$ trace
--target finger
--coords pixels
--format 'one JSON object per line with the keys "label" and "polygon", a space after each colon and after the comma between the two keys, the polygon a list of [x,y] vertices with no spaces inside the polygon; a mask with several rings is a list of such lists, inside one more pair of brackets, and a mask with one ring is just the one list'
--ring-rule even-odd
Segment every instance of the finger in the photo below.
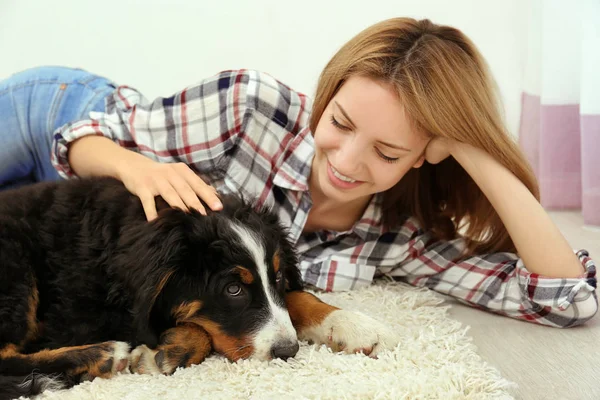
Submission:
{"label": "finger", "polygon": [[186,205],[190,208],[196,209],[198,211],[203,215],[206,215],[206,209],[202,204],[198,196],[190,186],[186,183],[182,187],[177,189]]}
{"label": "finger", "polygon": [[154,196],[148,191],[147,191],[139,195],[147,220],[147,221],[151,221],[157,218],[156,204],[155,203]]}
{"label": "finger", "polygon": [[188,211],[187,207],[177,192],[173,187],[169,181],[164,181],[159,184],[158,191],[161,196],[171,207],[178,208],[184,211]]}
{"label": "finger", "polygon": [[184,177],[191,188],[213,211],[222,210],[223,206],[218,196],[215,188],[207,184],[197,175],[193,171],[188,168],[187,172],[184,175]]}
{"label": "finger", "polygon": [[182,177],[178,171],[172,173],[169,177],[169,181],[180,197],[188,207],[198,210],[202,215],[206,215],[206,211],[200,200],[197,195],[186,180]]}

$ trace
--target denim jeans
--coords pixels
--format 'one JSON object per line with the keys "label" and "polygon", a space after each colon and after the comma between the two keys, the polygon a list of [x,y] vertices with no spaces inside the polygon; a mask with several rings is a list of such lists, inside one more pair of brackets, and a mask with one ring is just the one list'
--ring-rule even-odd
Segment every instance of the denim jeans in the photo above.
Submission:
{"label": "denim jeans", "polygon": [[40,181],[58,180],[60,178],[50,161],[53,132],[64,124],[87,118],[89,111],[105,111],[105,97],[113,92],[115,87],[109,80],[82,70],[63,67],[39,67],[17,73],[0,82],[0,190]]}

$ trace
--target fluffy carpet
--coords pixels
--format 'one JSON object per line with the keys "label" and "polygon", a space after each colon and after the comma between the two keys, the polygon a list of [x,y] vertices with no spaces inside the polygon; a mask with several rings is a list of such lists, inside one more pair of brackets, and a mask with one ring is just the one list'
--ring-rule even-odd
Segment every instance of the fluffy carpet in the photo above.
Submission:
{"label": "fluffy carpet", "polygon": [[478,356],[465,327],[447,316],[448,306],[443,306],[441,297],[426,289],[418,289],[402,283],[381,282],[366,289],[351,292],[318,294],[322,299],[334,305],[363,312],[388,323],[400,332],[402,342],[394,351],[384,353],[377,360],[361,355],[334,354],[328,348],[303,343],[297,356],[287,362],[280,361],[262,362],[248,360],[232,363],[219,356],[212,356],[200,365],[178,370],[171,376],[136,375],[125,373],[109,380],[96,379],[65,391],[45,392],[38,399],[82,400],[87,399],[175,399],[429,399],[510,399],[514,385],[501,377],[498,371],[486,363]]}

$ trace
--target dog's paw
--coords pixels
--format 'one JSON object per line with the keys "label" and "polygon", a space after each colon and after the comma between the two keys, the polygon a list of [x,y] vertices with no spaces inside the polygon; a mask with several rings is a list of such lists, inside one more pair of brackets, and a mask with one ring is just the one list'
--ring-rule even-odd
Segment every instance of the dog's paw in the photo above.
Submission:
{"label": "dog's paw", "polygon": [[89,363],[83,370],[79,369],[76,374],[80,381],[90,381],[97,377],[105,378],[109,378],[115,375],[119,372],[126,370],[129,365],[129,353],[130,347],[128,343],[116,341],[111,341],[89,346],[84,349],[80,350],[81,356],[90,360]]}
{"label": "dog's paw", "polygon": [[337,352],[342,351],[348,353],[361,353],[374,357],[386,350],[393,350],[399,342],[399,337],[388,327],[382,323],[362,313],[344,310],[336,310],[331,313],[318,325],[306,328],[298,335],[300,339],[319,344],[325,344],[333,350]]}
{"label": "dog's paw", "polygon": [[131,372],[141,374],[162,374],[163,372],[156,362],[155,358],[158,353],[158,350],[153,350],[149,348],[145,345],[139,345],[131,352],[130,359],[130,368]]}
{"label": "dog's paw", "polygon": [[140,345],[131,352],[131,372],[142,374],[161,374],[170,375],[180,366],[186,366],[186,361],[189,357],[183,350],[175,346],[171,346],[163,349],[159,348],[155,350],[150,349],[145,345]]}

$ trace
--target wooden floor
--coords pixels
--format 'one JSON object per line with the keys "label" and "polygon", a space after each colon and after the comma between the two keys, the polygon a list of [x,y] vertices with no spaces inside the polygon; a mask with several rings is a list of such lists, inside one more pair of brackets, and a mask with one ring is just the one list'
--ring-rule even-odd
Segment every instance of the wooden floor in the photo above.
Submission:
{"label": "wooden floor", "polygon": [[[600,400],[600,312],[584,326],[568,329],[558,329],[538,326],[530,323],[518,321],[470,308],[447,298],[451,305],[450,316],[472,327],[469,332],[478,348],[478,353],[490,364],[498,368],[502,376],[520,385],[515,398],[530,400]],[[559,227],[573,248],[586,249],[600,268],[600,229],[583,228],[583,220],[579,212],[550,212],[551,217]]]}

